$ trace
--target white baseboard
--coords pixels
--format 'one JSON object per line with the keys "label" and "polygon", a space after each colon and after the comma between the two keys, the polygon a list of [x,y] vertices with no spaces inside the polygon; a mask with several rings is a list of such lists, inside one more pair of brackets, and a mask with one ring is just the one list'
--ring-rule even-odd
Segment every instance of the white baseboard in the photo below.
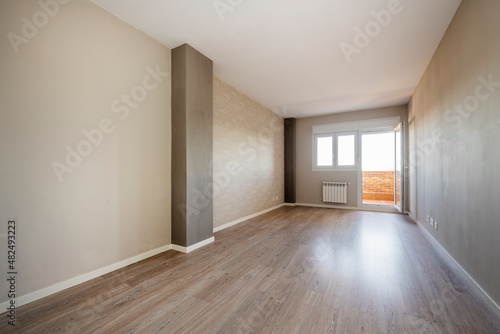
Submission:
{"label": "white baseboard", "polygon": [[[27,294],[16,299],[16,308],[48,296],[62,291],[93,279],[104,275],[132,264],[167,251],[170,250],[174,250],[185,253],[188,253],[215,241],[214,237],[213,237],[191,246],[185,247],[169,244],[124,260],[73,278]],[[0,310],[6,310],[10,304],[10,300],[0,303]]]}
{"label": "white baseboard", "polygon": [[249,219],[256,217],[284,206],[290,206],[290,204],[281,204],[270,208],[253,214],[236,220],[223,225],[215,228],[213,230],[214,233],[230,227],[238,224]]}
{"label": "white baseboard", "polygon": [[326,208],[335,209],[354,210],[359,210],[357,207],[345,206],[332,205],[320,204],[299,203],[298,203],[296,203],[291,206],[302,206],[309,207]]}
{"label": "white baseboard", "polygon": [[482,288],[472,277],[448,252],[434,237],[424,226],[423,224],[419,222],[413,214],[409,212],[409,216],[417,225],[423,233],[426,238],[436,250],[442,254],[451,264],[454,264],[455,268],[462,276],[472,287],[474,290],[480,297],[499,318],[500,316],[500,307]]}
{"label": "white baseboard", "polygon": [[204,246],[214,242],[216,238],[212,237],[208,239],[207,239],[196,244],[191,246],[186,247],[177,245],[171,245],[171,249],[176,251],[184,253],[188,253],[200,248]]}
{"label": "white baseboard", "polygon": [[311,207],[326,208],[335,209],[350,210],[363,211],[376,212],[395,213],[399,213],[396,209],[391,207],[386,208],[380,207],[382,208],[374,207],[361,207],[341,206],[335,205],[317,204],[301,203],[298,203],[294,204],[289,204],[287,205],[294,206],[300,206]]}
{"label": "white baseboard", "polygon": [[[172,249],[171,245],[167,245],[158,248],[118,262],[82,275],[73,278],[66,281],[55,284],[46,288],[41,289],[37,291],[29,293],[16,299],[16,308],[64,290],[85,282],[119,269],[148,258]],[[5,311],[11,302],[7,301],[0,304],[0,310]]]}

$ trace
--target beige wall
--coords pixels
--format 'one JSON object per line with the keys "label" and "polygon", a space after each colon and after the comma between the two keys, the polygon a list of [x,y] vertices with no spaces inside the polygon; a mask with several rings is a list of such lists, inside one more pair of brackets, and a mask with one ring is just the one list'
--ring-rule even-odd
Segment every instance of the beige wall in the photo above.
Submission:
{"label": "beige wall", "polygon": [[329,205],[322,202],[322,182],[329,181],[345,181],[351,183],[348,187],[348,200],[347,204],[331,204],[335,206],[358,207],[358,171],[313,171],[313,126],[346,122],[350,122],[399,116],[400,120],[406,122],[407,118],[407,106],[391,107],[344,113],[340,113],[323,116],[298,119],[296,127],[296,165],[297,203],[320,205]]}
{"label": "beige wall", "polygon": [[264,210],[279,204],[283,203],[284,187],[284,130],[283,119],[249,98],[218,78],[214,77],[214,156],[213,167],[215,188],[214,205],[214,227],[218,227],[238,219]]}
{"label": "beige wall", "polygon": [[[75,0],[51,9],[54,18],[45,15],[37,0],[10,0],[0,2],[0,73],[0,153],[0,233],[5,233],[7,220],[12,217],[18,219],[18,297],[170,243],[170,77],[148,77],[147,67],[170,73],[170,50],[154,41],[93,4]],[[75,159],[71,173],[63,173],[61,183],[52,166],[54,161],[66,166],[67,145],[76,151],[78,144],[85,155],[80,163]],[[23,33],[23,17],[32,22],[34,15],[40,26],[36,32],[25,27],[23,43],[13,48],[7,36],[19,41]],[[107,133],[102,138],[94,131],[96,145],[87,146],[82,131],[98,128],[100,124]],[[132,109],[118,100],[126,95],[135,95],[139,102],[131,98]],[[3,282],[0,302],[7,298]],[[3,262],[5,258],[5,243],[1,242]],[[2,261],[1,272],[5,273],[6,267]]]}
{"label": "beige wall", "polygon": [[[411,122],[411,211],[438,241],[496,302],[500,304],[500,257],[498,251],[500,240],[500,62],[500,0],[464,0],[442,41],[409,104],[409,114]],[[438,221],[439,230],[435,231],[425,222],[427,214]],[[494,81],[485,86],[484,81]]]}

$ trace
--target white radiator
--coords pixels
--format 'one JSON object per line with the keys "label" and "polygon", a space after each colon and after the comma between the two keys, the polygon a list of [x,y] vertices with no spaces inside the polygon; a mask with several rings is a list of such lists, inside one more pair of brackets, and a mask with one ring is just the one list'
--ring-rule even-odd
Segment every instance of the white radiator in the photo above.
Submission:
{"label": "white radiator", "polygon": [[347,188],[348,182],[323,182],[323,202],[338,203],[347,203]]}

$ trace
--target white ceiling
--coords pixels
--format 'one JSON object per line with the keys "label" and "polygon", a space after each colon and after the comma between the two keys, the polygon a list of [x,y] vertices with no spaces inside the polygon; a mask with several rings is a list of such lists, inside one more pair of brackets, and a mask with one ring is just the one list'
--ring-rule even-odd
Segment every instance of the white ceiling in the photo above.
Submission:
{"label": "white ceiling", "polygon": [[[188,43],[214,61],[214,74],[261,104],[286,117],[303,117],[347,111],[406,104],[419,81],[462,0],[233,0],[91,0],[95,3],[170,48],[174,48],[184,43]],[[379,31],[373,30],[369,45],[358,49],[359,53],[353,53],[349,63],[341,49],[342,42],[355,46],[355,28],[376,27],[372,11],[386,10],[396,2],[400,4]]]}

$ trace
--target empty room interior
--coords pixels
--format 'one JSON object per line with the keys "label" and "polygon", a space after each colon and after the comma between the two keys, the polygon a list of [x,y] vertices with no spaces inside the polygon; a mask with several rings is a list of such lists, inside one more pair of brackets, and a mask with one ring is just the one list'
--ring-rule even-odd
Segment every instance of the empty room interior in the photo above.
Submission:
{"label": "empty room interior", "polygon": [[500,0],[245,1],[241,0],[5,0],[0,2],[1,59],[0,169],[0,333],[500,333],[500,95]]}

